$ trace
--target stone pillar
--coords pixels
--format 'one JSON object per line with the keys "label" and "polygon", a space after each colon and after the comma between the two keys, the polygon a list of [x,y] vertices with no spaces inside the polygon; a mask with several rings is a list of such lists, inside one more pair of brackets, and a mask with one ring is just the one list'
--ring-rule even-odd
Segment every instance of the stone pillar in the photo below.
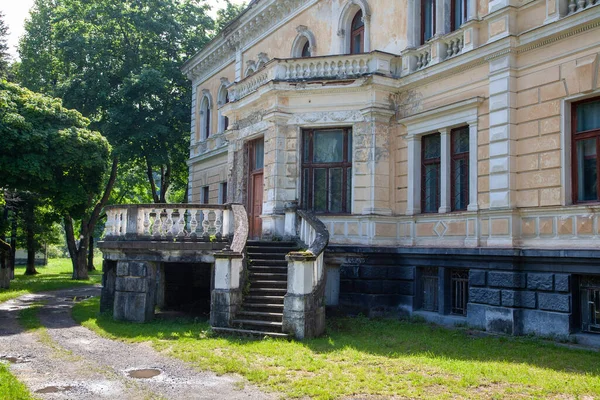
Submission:
{"label": "stone pillar", "polygon": [[406,215],[413,215],[420,214],[421,210],[421,136],[410,135],[406,138],[408,146],[408,162],[407,171],[408,175],[407,202]]}
{"label": "stone pillar", "polygon": [[438,210],[439,213],[447,213],[451,211],[451,135],[449,129],[440,129],[440,141],[441,147],[440,172],[440,206]]}
{"label": "stone pillar", "polygon": [[117,265],[115,285],[115,293],[113,314],[115,319],[140,323],[147,322],[153,319],[154,315],[156,292],[156,266],[149,262],[127,261],[119,261]]}
{"label": "stone pillar", "polygon": [[102,286],[100,306],[100,312],[102,313],[110,311],[113,311],[114,307],[115,290],[116,280],[116,266],[117,262],[110,260],[103,260],[102,269],[103,273],[102,280]]}
{"label": "stone pillar", "polygon": [[360,212],[364,215],[392,215],[390,200],[390,132],[391,128],[390,124],[390,120],[394,113],[388,110],[384,110],[375,108],[361,110],[367,122],[361,136],[357,135],[357,140],[359,137],[362,143],[355,143],[356,148],[361,147],[365,150],[367,165],[367,175],[364,180],[365,192],[363,198],[365,201],[362,210],[353,210],[354,213]]}
{"label": "stone pillar", "polygon": [[215,254],[214,287],[211,294],[211,305],[210,322],[212,327],[231,327],[231,322],[242,303],[242,296],[241,283],[243,268],[243,255],[229,250],[225,250]]}
{"label": "stone pillar", "polygon": [[297,235],[297,218],[296,211],[298,206],[297,202],[291,202],[287,203],[285,209],[284,208],[285,215],[284,238],[289,239],[295,238]]}
{"label": "stone pillar", "polygon": [[[288,262],[288,284],[287,293],[284,298],[283,331],[294,335],[297,339],[301,339],[317,337],[325,331],[325,310],[324,297],[325,279],[324,276],[322,282],[315,282],[314,267],[317,257],[311,254],[305,254],[301,252],[288,254],[287,258]],[[319,289],[315,286],[319,284]]]}

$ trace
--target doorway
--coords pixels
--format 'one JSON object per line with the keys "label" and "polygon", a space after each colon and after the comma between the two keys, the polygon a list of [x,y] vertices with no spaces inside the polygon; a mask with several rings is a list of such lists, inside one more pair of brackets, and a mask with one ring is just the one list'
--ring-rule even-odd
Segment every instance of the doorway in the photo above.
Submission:
{"label": "doorway", "polygon": [[262,233],[262,222],[261,218],[263,201],[264,179],[264,139],[262,138],[250,142],[248,147],[249,155],[249,181],[248,200],[249,222],[249,237],[253,239],[259,239]]}

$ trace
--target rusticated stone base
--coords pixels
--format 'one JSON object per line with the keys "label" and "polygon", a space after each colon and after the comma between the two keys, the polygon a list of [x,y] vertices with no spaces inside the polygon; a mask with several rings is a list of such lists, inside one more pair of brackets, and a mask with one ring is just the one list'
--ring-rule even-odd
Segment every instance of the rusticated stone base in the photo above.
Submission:
{"label": "rusticated stone base", "polygon": [[325,308],[322,296],[302,295],[294,295],[286,294],[284,300],[283,331],[293,335],[298,339],[306,339],[320,336],[325,330]]}
{"label": "rusticated stone base", "polygon": [[242,304],[242,295],[241,290],[224,290],[216,289],[212,291],[211,298],[210,324],[214,327],[231,327],[231,322]]}
{"label": "rusticated stone base", "polygon": [[154,314],[156,294],[156,277],[157,267],[152,263],[135,261],[119,261],[116,267],[116,271],[114,303],[113,313],[114,319],[141,323],[150,321],[154,318]]}

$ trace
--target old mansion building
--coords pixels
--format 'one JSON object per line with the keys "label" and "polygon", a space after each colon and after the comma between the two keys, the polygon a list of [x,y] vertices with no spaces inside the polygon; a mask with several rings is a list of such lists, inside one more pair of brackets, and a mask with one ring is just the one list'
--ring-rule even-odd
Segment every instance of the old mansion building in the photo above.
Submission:
{"label": "old mansion building", "polygon": [[[305,217],[313,215],[324,224],[329,237],[318,268],[322,268],[325,305],[346,313],[374,315],[417,315],[438,323],[468,325],[496,332],[558,336],[578,335],[584,340],[600,332],[600,0],[252,0],[245,11],[182,67],[193,87],[189,185],[189,204],[241,204],[248,215],[248,250],[269,240],[286,242],[306,225],[294,221],[294,208]],[[216,300],[214,290],[236,286],[235,257],[225,275],[213,270],[213,307],[227,305],[229,322],[236,318],[235,298]],[[305,275],[292,272],[293,257],[288,256],[288,284],[282,290],[287,310],[290,291],[307,293]],[[323,319],[318,304],[303,303],[305,315]],[[319,285],[313,278],[312,291]]]}

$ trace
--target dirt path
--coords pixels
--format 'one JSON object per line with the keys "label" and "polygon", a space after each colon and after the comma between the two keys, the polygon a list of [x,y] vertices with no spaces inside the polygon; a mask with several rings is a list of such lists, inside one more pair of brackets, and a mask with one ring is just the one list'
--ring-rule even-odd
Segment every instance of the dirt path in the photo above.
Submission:
{"label": "dirt path", "polygon": [[[276,398],[272,395],[263,393],[243,382],[241,378],[233,376],[218,376],[212,373],[196,371],[182,362],[158,353],[148,344],[132,344],[106,339],[79,325],[71,318],[70,310],[74,303],[72,299],[99,295],[100,289],[96,287],[88,287],[28,295],[0,304],[0,358],[11,363],[11,371],[28,386],[34,395],[43,399],[97,399],[107,398],[118,399],[263,399]],[[39,315],[41,323],[46,327],[45,331],[24,332],[17,319],[20,310],[40,302],[45,303]],[[130,375],[142,375],[143,377],[134,377]]]}

